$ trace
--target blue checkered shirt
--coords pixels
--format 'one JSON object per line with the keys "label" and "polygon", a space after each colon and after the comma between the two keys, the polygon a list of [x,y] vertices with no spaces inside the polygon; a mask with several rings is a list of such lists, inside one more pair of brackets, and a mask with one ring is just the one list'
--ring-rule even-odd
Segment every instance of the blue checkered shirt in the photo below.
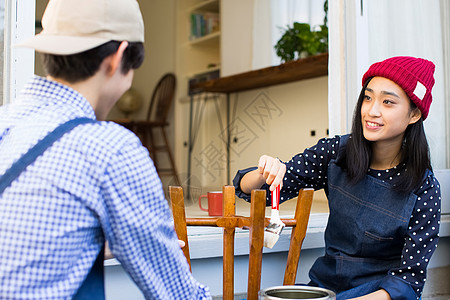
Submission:
{"label": "blue checkered shirt", "polygon": [[[106,238],[113,253],[144,294],[147,299],[210,299],[209,290],[194,279],[177,241],[171,220],[171,215],[160,181],[147,151],[133,133],[112,122],[98,122],[78,126],[60,139],[22,173],[0,196],[0,299],[70,299],[79,288],[96,258]],[[68,87],[35,76],[28,84],[17,101],[12,104],[0,107],[0,175],[4,172],[33,145],[59,124],[77,117],[95,118],[94,110],[83,96]]]}

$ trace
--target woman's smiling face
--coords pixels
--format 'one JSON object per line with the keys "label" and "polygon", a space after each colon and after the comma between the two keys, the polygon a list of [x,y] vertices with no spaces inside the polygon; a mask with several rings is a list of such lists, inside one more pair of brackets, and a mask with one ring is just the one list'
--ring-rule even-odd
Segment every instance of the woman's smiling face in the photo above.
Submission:
{"label": "woman's smiling face", "polygon": [[365,95],[361,107],[361,117],[364,137],[369,141],[378,142],[382,141],[391,142],[397,142],[401,143],[403,139],[404,133],[408,125],[414,123],[420,119],[422,113],[417,109],[411,109],[411,102],[407,95],[401,87],[394,82],[384,77],[374,77],[369,83],[365,91]]}

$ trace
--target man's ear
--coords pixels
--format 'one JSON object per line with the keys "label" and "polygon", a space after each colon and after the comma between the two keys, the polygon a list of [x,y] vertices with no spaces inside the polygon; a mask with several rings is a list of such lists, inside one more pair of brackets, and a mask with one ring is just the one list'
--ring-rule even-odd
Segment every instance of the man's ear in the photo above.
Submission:
{"label": "man's ear", "polygon": [[123,54],[125,50],[128,46],[128,42],[126,41],[122,41],[118,48],[118,49],[115,53],[110,56],[110,60],[108,68],[108,75],[112,76],[118,70],[120,71]]}
{"label": "man's ear", "polygon": [[421,117],[422,116],[422,112],[417,108],[415,108],[415,109],[411,111],[410,115],[411,115],[409,124],[413,124],[417,122]]}

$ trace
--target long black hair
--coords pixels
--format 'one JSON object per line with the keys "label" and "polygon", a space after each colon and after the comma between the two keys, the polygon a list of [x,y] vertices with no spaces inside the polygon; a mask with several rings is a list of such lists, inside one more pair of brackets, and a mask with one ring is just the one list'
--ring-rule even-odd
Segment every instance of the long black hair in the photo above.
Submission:
{"label": "long black hair", "polygon": [[[420,187],[427,169],[432,170],[428,143],[425,134],[422,116],[418,121],[408,126],[405,131],[403,143],[400,152],[400,165],[405,164],[406,174],[393,187],[394,190],[406,193],[413,191]],[[347,172],[350,182],[354,184],[363,179],[367,174],[372,158],[372,143],[364,138],[362,124],[361,109],[367,86],[372,78],[369,78],[365,83],[359,96],[357,104],[354,111],[351,134],[346,146],[346,150],[342,158],[339,163]],[[413,110],[418,107],[410,100],[411,105],[410,109]]]}

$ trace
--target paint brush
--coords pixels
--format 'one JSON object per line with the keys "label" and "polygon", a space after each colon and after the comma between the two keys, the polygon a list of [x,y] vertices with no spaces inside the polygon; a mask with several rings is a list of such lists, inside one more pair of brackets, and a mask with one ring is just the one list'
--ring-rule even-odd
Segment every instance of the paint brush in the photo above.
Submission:
{"label": "paint brush", "polygon": [[271,194],[272,203],[271,216],[269,224],[266,228],[264,234],[264,246],[268,248],[272,248],[276,244],[283,229],[285,225],[281,220],[279,216],[279,210],[280,188],[279,184]]}

